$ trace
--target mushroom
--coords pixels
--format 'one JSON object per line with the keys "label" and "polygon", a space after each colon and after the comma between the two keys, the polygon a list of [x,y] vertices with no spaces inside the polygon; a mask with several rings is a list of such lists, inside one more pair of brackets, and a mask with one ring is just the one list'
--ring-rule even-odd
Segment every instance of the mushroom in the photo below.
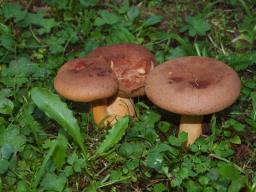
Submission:
{"label": "mushroom", "polygon": [[229,66],[219,61],[205,57],[193,56],[183,57],[171,60],[157,66],[147,77],[145,89],[147,97],[155,104],[161,108],[182,115],[180,121],[179,132],[187,132],[188,136],[187,145],[194,143],[197,138],[202,134],[202,125],[203,115],[209,114],[220,111],[231,105],[238,98],[240,91],[240,80],[236,72]]}
{"label": "mushroom", "polygon": [[[96,124],[100,124],[103,119],[107,120],[104,124],[109,124],[113,125],[116,120],[126,115],[134,116],[135,114],[133,103],[131,97],[135,97],[144,95],[145,93],[144,89],[146,76],[153,68],[155,64],[155,60],[154,57],[147,49],[140,45],[134,44],[115,44],[117,45],[104,46],[97,48],[86,56],[95,58],[102,57],[106,60],[112,70],[113,70],[117,77],[119,85],[118,94],[111,99],[111,102],[107,102],[107,108],[100,110],[93,110],[93,114]],[[107,115],[112,118],[104,118],[104,111],[108,111]]]}
{"label": "mushroom", "polygon": [[118,82],[116,76],[113,72],[104,58],[102,57],[92,58],[94,57],[86,57],[72,60],[66,63],[59,69],[57,74],[54,80],[54,86],[56,90],[59,94],[65,98],[73,101],[82,102],[91,102],[92,107],[93,111],[100,111],[104,112],[107,102],[107,98],[108,98],[116,94],[118,90]]}

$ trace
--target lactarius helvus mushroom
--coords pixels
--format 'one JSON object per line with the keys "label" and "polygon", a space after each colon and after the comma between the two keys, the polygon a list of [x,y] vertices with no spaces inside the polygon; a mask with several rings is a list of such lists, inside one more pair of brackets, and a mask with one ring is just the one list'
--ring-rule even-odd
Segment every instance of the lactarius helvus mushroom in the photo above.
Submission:
{"label": "lactarius helvus mushroom", "polygon": [[174,59],[166,62],[154,68],[154,70],[148,75],[145,88],[147,97],[155,104],[161,108],[171,112],[177,113],[182,115],[180,121],[179,132],[188,132],[188,138],[187,145],[194,143],[197,138],[202,134],[202,125],[203,115],[209,114],[223,110],[235,102],[239,95],[240,91],[240,79],[235,71],[227,65],[219,61],[204,57],[192,56]]}
{"label": "lactarius helvus mushroom", "polygon": [[[91,57],[96,58],[100,57],[104,58],[117,77],[119,86],[117,95],[109,99],[108,99],[107,103],[101,103],[103,104],[100,110],[95,111],[93,108],[93,114],[96,124],[100,124],[103,119],[105,119],[104,125],[109,124],[113,125],[116,121],[118,119],[126,115],[134,116],[135,114],[132,98],[133,97],[141,96],[145,94],[144,88],[145,84],[145,80],[148,74],[153,68],[155,64],[155,60],[154,57],[147,49],[140,45],[134,44],[118,44],[114,45],[106,46],[99,47],[90,53],[85,57]],[[102,114],[102,110],[109,113],[105,114],[110,118],[103,118]]]}
{"label": "lactarius helvus mushroom", "polygon": [[116,94],[118,90],[118,82],[116,76],[111,69],[104,58],[100,57],[94,58],[88,57],[86,58],[75,59],[66,63],[59,69],[54,81],[54,86],[57,92],[62,96],[67,99],[78,102],[91,102],[92,107],[95,111],[99,111],[103,114],[98,115],[104,116],[106,112],[101,109],[103,108],[102,103],[107,103],[107,98],[108,98]]}

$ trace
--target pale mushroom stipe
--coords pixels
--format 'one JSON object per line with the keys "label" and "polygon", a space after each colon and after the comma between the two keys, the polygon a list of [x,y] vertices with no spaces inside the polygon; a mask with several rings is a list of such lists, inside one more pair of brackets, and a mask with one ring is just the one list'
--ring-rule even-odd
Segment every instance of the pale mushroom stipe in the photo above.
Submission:
{"label": "pale mushroom stipe", "polygon": [[[81,102],[90,102],[93,109],[100,111],[102,111],[106,108],[101,109],[102,103],[106,103],[107,101],[106,99],[116,94],[118,90],[118,82],[116,76],[113,72],[108,66],[107,62],[103,58],[99,57],[100,58],[87,58],[75,59],[68,62],[63,65],[59,70],[54,80],[54,86],[57,92],[62,96],[67,99],[74,101]],[[106,114],[104,113],[102,116]]]}
{"label": "pale mushroom stipe", "polygon": [[[140,45],[126,43],[128,44],[121,44],[105,46],[100,47],[96,49],[87,55],[87,57],[103,57],[108,63],[110,67],[116,75],[118,82],[118,93],[107,101],[107,103],[99,104],[99,108],[101,107],[102,110],[93,110],[93,114],[94,120],[96,124],[101,124],[104,116],[108,116],[113,117],[104,120],[104,125],[109,124],[113,125],[116,121],[116,120],[121,118],[125,115],[135,116],[134,104],[132,98],[135,97],[144,95],[145,93],[144,86],[145,88],[145,81],[148,74],[153,68],[156,63],[154,57],[147,49]],[[108,113],[104,115],[105,111]]]}
{"label": "pale mushroom stipe", "polygon": [[229,66],[219,61],[205,57],[194,56],[184,57],[171,60],[157,66],[150,73],[147,78],[145,88],[146,94],[150,101],[161,108],[171,112],[181,114],[180,126],[179,127],[179,132],[188,132],[188,138],[187,145],[194,143],[197,138],[202,134],[202,125],[203,115],[214,113],[222,110],[234,103],[239,96],[241,83],[240,84],[240,79],[236,72]]}

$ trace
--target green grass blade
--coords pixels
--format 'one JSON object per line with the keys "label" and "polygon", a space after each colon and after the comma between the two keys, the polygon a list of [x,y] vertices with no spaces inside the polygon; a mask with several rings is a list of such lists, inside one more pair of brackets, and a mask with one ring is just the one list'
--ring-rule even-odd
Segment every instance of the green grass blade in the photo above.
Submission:
{"label": "green grass blade", "polygon": [[31,90],[31,96],[33,101],[38,107],[41,110],[50,118],[53,119],[59,123],[64,129],[78,144],[81,148],[85,156],[87,157],[86,148],[83,143],[83,139],[80,130],[79,126],[71,111],[64,102],[62,102],[58,95],[54,94],[48,90],[44,88],[43,88],[36,87]]}
{"label": "green grass blade", "polygon": [[53,154],[58,144],[58,141],[56,140],[51,144],[53,144],[50,148],[46,156],[43,161],[42,165],[39,170],[36,174],[34,178],[34,181],[32,185],[32,192],[36,192],[36,189],[38,185],[39,184],[41,179],[44,174],[46,169],[47,163],[49,161]]}
{"label": "green grass blade", "polygon": [[105,139],[100,145],[96,151],[96,157],[101,156],[101,155],[112,147],[119,142],[124,135],[127,128],[128,128],[129,118],[130,117],[126,116],[118,121],[117,122],[111,129],[107,135]]}

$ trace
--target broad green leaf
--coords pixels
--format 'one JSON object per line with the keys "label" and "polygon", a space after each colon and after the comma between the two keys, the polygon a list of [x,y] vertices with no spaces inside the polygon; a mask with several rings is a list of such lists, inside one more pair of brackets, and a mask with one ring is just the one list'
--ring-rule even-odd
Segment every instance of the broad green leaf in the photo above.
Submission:
{"label": "broad green leaf", "polygon": [[151,16],[141,24],[143,25],[141,26],[146,27],[150,26],[160,23],[164,18],[164,17],[160,15],[153,15]]}
{"label": "broad green leaf", "polygon": [[123,174],[122,171],[118,170],[112,170],[110,174],[110,180],[115,181],[116,180],[120,180],[118,179],[122,178]]}
{"label": "broad green leaf", "polygon": [[177,151],[172,147],[171,146],[164,143],[160,143],[160,144],[155,146],[154,148],[150,150],[146,159],[147,166],[150,166],[148,167],[153,168],[160,171],[163,165],[164,158],[162,153],[166,152],[169,153],[176,155],[177,153]]}
{"label": "broad green leaf", "polygon": [[101,155],[112,147],[120,141],[124,135],[127,128],[128,128],[129,118],[130,117],[125,117],[121,119],[111,128],[106,136],[105,140],[102,142],[96,151],[96,156],[100,156]]}
{"label": "broad green leaf", "polygon": [[187,55],[187,53],[185,49],[181,46],[178,46],[172,50],[170,54],[171,55],[167,55],[167,60],[170,60],[178,57],[182,57]]}
{"label": "broad green leaf", "polygon": [[27,192],[28,190],[28,189],[27,185],[25,181],[19,181],[17,185],[17,187],[16,192]]}
{"label": "broad green leaf", "polygon": [[132,21],[134,21],[134,19],[138,17],[140,13],[139,9],[137,7],[133,6],[131,6],[128,11],[127,14],[128,18]]}
{"label": "broad green leaf", "polygon": [[226,157],[227,157],[231,156],[234,152],[231,147],[230,143],[229,142],[224,140],[225,141],[221,141],[219,144],[215,144],[213,151],[218,155],[225,158]]}
{"label": "broad green leaf", "polygon": [[241,140],[239,136],[237,135],[236,135],[228,140],[230,141],[230,142],[234,144],[241,144]]}
{"label": "broad green leaf", "polygon": [[221,164],[218,170],[219,174],[221,175],[225,178],[231,180],[235,180],[239,178],[240,176],[240,172],[233,166],[230,164],[224,163],[222,164]]}
{"label": "broad green leaf", "polygon": [[1,98],[0,101],[0,113],[5,114],[11,114],[13,110],[14,106],[13,102],[10,100],[6,98]]}
{"label": "broad green leaf", "polygon": [[0,192],[3,192],[3,185],[1,177],[0,180]]}
{"label": "broad green leaf", "polygon": [[0,41],[3,47],[10,51],[14,51],[15,42],[11,35],[9,34],[2,34],[0,37]]}
{"label": "broad green leaf", "polygon": [[4,174],[8,169],[10,162],[8,160],[4,159],[0,159],[0,174]]}
{"label": "broad green leaf", "polygon": [[238,132],[242,132],[245,131],[245,125],[236,120],[232,118],[229,119],[224,123],[223,128],[232,128],[236,131]]}
{"label": "broad green leaf", "polygon": [[240,177],[236,179],[232,180],[232,182],[228,189],[228,192],[240,192],[242,188],[246,187],[248,182],[247,178],[245,176],[241,176],[240,174]]}
{"label": "broad green leaf", "polygon": [[160,121],[158,124],[158,128],[161,132],[166,133],[168,132],[171,126],[171,124],[169,122],[165,121]]}
{"label": "broad green leaf", "polygon": [[97,4],[98,0],[79,0],[81,5],[85,7],[94,6]]}
{"label": "broad green leaf", "polygon": [[107,43],[107,44],[111,44],[126,43],[136,43],[137,40],[136,39],[134,35],[127,29],[123,27],[119,27],[115,29],[110,33],[112,34],[108,35],[106,39]]}
{"label": "broad green leaf", "polygon": [[161,117],[162,116],[158,113],[152,110],[149,110],[145,112],[142,117],[141,120],[144,123],[148,125],[146,126],[153,126],[154,128],[155,123],[159,122],[159,121]]}
{"label": "broad green leaf", "polygon": [[42,181],[40,187],[41,187],[45,190],[51,191],[62,192],[65,186],[66,181],[67,183],[67,178],[63,175],[58,175],[60,176],[51,173],[47,173],[43,180]]}
{"label": "broad green leaf", "polygon": [[155,169],[159,171],[160,171],[163,165],[163,155],[160,153],[153,151],[154,152],[150,152],[147,157],[146,162],[148,167]]}
{"label": "broad green leaf", "polygon": [[8,143],[4,145],[0,148],[0,157],[3,159],[9,159],[14,152],[16,152],[14,148],[11,144]]}
{"label": "broad green leaf", "polygon": [[59,123],[69,135],[71,135],[74,140],[76,141],[81,148],[84,154],[85,155],[86,155],[86,151],[85,147],[83,143],[83,139],[81,134],[79,126],[71,111],[64,102],[61,101],[58,95],[54,94],[48,90],[44,88],[43,88],[36,87],[31,90],[31,96],[33,101],[38,107],[41,110],[50,118],[53,119]]}
{"label": "broad green leaf", "polygon": [[155,184],[153,188],[153,192],[162,192],[167,191],[167,187],[162,183],[157,183],[159,184]]}
{"label": "broad green leaf", "polygon": [[125,157],[130,158],[139,158],[143,152],[144,148],[143,144],[139,143],[132,143],[124,142],[126,143],[122,143],[118,150],[119,154]]}
{"label": "broad green leaf", "polygon": [[66,156],[66,151],[68,142],[67,142],[66,138],[63,135],[59,134],[57,140],[58,140],[58,144],[55,151],[53,155],[53,158],[55,166],[59,169],[64,165]]}
{"label": "broad green leaf", "polygon": [[202,188],[200,184],[192,180],[190,180],[185,183],[186,191],[189,192],[198,192],[202,191]]}

